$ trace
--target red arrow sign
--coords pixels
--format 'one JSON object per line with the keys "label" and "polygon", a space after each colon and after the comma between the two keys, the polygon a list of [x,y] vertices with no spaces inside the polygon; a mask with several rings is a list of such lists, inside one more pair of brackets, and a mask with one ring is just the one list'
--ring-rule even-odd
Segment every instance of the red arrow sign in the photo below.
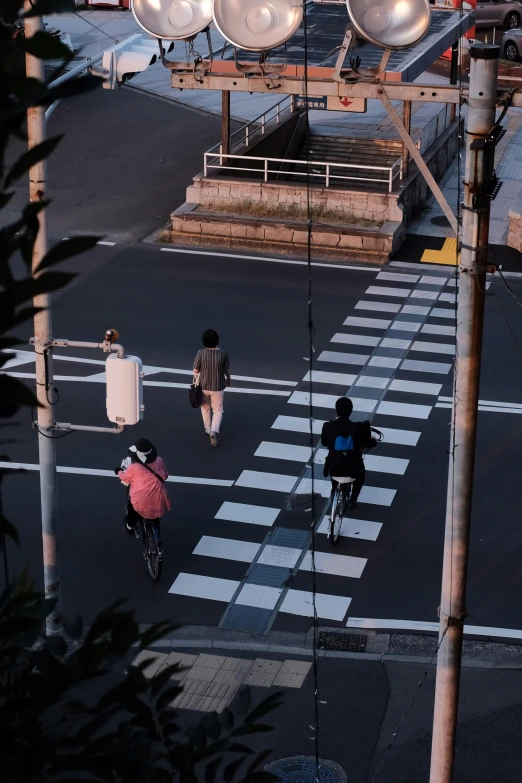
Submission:
{"label": "red arrow sign", "polygon": [[351,106],[352,101],[348,100],[348,98],[347,97],[343,97],[338,99],[340,100],[340,101],[343,106],[348,107],[350,104]]}

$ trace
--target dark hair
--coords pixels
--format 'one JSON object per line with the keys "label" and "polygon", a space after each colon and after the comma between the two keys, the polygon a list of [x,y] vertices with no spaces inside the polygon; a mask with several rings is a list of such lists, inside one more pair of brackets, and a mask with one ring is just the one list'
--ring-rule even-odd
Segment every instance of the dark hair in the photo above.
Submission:
{"label": "dark hair", "polygon": [[219,340],[219,335],[214,329],[208,329],[204,331],[202,336],[202,340],[204,347],[209,348],[214,348],[218,346]]}
{"label": "dark hair", "polygon": [[349,398],[345,397],[340,397],[337,401],[335,405],[336,412],[338,416],[348,417],[351,415],[353,408],[353,403]]}

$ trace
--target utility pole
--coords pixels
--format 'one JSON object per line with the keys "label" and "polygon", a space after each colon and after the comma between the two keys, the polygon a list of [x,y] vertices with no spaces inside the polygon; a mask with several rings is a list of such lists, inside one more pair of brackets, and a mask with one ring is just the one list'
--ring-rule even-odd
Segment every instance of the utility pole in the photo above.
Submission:
{"label": "utility pole", "polygon": [[[34,316],[34,338],[36,369],[36,384],[39,457],[45,599],[54,599],[55,605],[46,620],[46,632],[48,636],[62,634],[61,579],[58,550],[58,525],[56,463],[56,452],[53,432],[55,392],[53,379],[51,309],[51,298],[49,294],[41,294],[33,299],[34,306],[42,310]],[[42,105],[28,108],[27,116],[28,147],[32,148],[43,141],[46,137],[45,110]],[[31,203],[40,203],[46,198],[46,165],[44,160],[29,169],[29,194]],[[47,223],[46,208],[38,213],[39,228],[32,255],[33,276],[47,251]],[[44,82],[44,66],[41,60],[26,53],[26,75]],[[27,38],[44,29],[42,17],[34,16],[25,19],[25,33]],[[31,8],[30,2],[25,2],[26,11]]]}
{"label": "utility pole", "polygon": [[470,69],[461,254],[458,297],[455,376],[451,436],[439,635],[430,779],[430,783],[452,783],[455,747],[463,634],[466,611],[466,588],[479,388],[484,310],[490,207],[494,146],[489,136],[495,124],[499,47],[494,45],[473,44],[470,51]]}
{"label": "utility pole", "polygon": [[222,92],[222,152],[223,156],[230,154],[230,91],[224,89]]}

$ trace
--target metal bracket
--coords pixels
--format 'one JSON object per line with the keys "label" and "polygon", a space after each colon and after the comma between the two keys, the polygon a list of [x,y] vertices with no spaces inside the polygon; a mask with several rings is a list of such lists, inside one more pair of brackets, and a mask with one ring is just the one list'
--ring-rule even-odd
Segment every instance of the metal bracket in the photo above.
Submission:
{"label": "metal bracket", "polygon": [[[211,69],[213,61],[213,54],[209,26],[205,31],[207,39],[207,43],[209,51],[208,58],[203,58],[195,53],[193,62],[183,61],[171,61],[166,59],[162,40],[158,39],[160,54],[160,58],[162,65],[176,75],[193,75],[195,79],[201,83],[204,76],[206,76]],[[173,51],[175,43],[173,43],[172,48],[168,50]],[[195,37],[189,42],[191,45]]]}
{"label": "metal bracket", "polygon": [[461,243],[460,247],[462,250],[462,248],[470,251],[471,252],[478,252],[482,250],[487,250],[489,246],[490,245],[480,245],[473,247],[463,243]]}
{"label": "metal bracket", "polygon": [[[234,48],[234,60],[237,71],[244,74],[245,78],[261,78],[273,80],[278,79],[282,72],[286,70],[288,64],[285,47],[285,63],[270,64],[268,61],[269,52],[261,52],[258,62],[239,62],[237,58],[237,48]],[[273,89],[282,85],[273,85]]]}
{"label": "metal bracket", "polygon": [[375,80],[377,76],[384,72],[391,55],[391,50],[384,50],[380,61],[378,65],[370,68],[358,68],[358,58],[352,63],[350,68],[344,69],[344,63],[348,53],[351,48],[354,37],[353,31],[350,25],[346,25],[343,42],[341,46],[332,77],[336,82],[344,82],[364,79]]}
{"label": "metal bracket", "polygon": [[458,236],[459,228],[457,219],[419,151],[405,127],[382,86],[379,91],[381,100],[389,116],[407,148],[413,160],[414,160],[454,231]]}
{"label": "metal bracket", "polygon": [[[100,349],[107,353],[116,352],[119,358],[125,358],[125,352],[123,346],[112,342],[107,339],[100,343],[91,342],[75,341],[56,339],[52,339],[48,344],[49,346],[56,347],[75,347]],[[30,344],[34,344],[34,337],[29,340]]]}
{"label": "metal bracket", "polygon": [[72,431],[76,431],[99,432],[113,434],[119,434],[123,433],[125,429],[125,425],[119,425],[113,428],[111,427],[102,427],[83,425],[75,425],[67,423],[57,423],[48,428],[49,430]]}

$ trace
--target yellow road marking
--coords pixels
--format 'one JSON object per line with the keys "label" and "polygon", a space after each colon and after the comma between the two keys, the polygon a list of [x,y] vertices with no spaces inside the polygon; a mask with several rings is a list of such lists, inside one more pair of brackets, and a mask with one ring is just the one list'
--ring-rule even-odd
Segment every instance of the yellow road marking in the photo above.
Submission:
{"label": "yellow road marking", "polygon": [[428,249],[424,251],[420,262],[428,263],[432,263],[450,265],[454,266],[460,263],[460,253],[457,254],[457,239],[454,237],[445,239],[443,247],[439,250]]}

